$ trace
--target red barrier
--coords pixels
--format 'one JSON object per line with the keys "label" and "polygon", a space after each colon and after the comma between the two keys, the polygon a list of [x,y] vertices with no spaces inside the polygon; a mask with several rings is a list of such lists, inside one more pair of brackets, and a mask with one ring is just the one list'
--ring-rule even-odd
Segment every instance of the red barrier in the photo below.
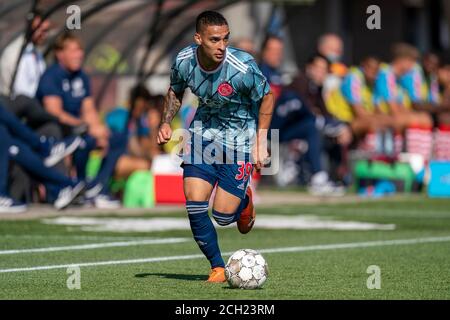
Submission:
{"label": "red barrier", "polygon": [[155,200],[157,204],[185,204],[185,199],[183,189],[183,175],[154,175],[155,187]]}

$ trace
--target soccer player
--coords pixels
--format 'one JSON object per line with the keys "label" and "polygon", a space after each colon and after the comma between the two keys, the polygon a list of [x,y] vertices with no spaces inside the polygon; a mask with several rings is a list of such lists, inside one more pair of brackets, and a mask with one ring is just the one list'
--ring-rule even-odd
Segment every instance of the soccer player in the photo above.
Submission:
{"label": "soccer player", "polygon": [[[251,230],[255,221],[255,213],[249,181],[254,167],[258,170],[263,167],[268,159],[267,142],[267,131],[270,125],[274,104],[274,99],[266,79],[258,68],[254,58],[248,53],[228,46],[230,32],[226,19],[218,12],[206,11],[197,16],[196,23],[195,43],[179,52],[171,69],[171,84],[165,99],[165,109],[157,140],[160,145],[166,143],[171,139],[172,133],[170,123],[180,108],[184,91],[188,87],[199,99],[199,106],[190,128],[190,152],[182,164],[184,171],[184,190],[186,198],[186,205],[191,228],[195,240],[211,265],[211,271],[207,282],[225,282],[224,265],[218,243],[216,230],[208,215],[208,202],[216,183],[217,187],[213,203],[212,216],[220,226],[224,226],[236,222],[240,232],[244,234]],[[211,150],[211,144],[216,147],[211,154],[217,161],[202,156]],[[196,142],[200,139],[200,145]]]}

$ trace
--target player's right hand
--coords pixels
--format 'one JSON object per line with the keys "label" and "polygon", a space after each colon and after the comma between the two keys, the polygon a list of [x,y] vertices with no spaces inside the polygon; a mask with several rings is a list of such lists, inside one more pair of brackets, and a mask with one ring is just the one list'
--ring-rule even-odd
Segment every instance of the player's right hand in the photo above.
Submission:
{"label": "player's right hand", "polygon": [[157,143],[160,145],[164,144],[170,141],[172,134],[172,130],[169,124],[168,123],[164,123],[160,126],[157,138]]}

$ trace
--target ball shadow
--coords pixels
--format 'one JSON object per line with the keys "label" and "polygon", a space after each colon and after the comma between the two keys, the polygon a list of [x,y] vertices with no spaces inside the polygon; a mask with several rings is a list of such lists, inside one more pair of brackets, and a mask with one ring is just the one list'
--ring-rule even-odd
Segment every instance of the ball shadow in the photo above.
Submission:
{"label": "ball shadow", "polygon": [[263,288],[262,287],[253,289],[245,289],[237,288],[233,288],[229,286],[225,283],[223,284],[227,286],[222,287],[222,289],[227,290],[247,291],[256,291],[263,290]]}

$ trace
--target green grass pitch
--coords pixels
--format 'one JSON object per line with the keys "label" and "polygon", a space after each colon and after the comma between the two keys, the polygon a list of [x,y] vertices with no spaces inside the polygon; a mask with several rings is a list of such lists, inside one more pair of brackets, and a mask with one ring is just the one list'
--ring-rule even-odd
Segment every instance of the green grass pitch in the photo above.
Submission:
{"label": "green grass pitch", "polygon": [[[304,230],[255,228],[247,235],[240,235],[235,227],[217,230],[222,252],[233,252],[241,247],[262,250],[280,248],[280,252],[263,252],[269,266],[269,278],[261,290],[242,290],[230,289],[227,284],[214,284],[204,283],[210,267],[192,239],[190,230],[146,232],[115,232],[83,231],[80,226],[44,224],[41,219],[6,221],[0,221],[0,299],[371,299],[450,299],[450,200],[431,200],[424,197],[405,198],[344,204],[295,205],[259,208],[257,218],[275,214],[286,216],[309,215],[328,220],[366,222],[381,224],[395,224],[395,230]],[[141,241],[155,239],[188,238],[181,242],[156,244],[149,243],[121,246],[77,247],[65,250],[24,251],[24,249],[47,248],[117,242]],[[69,290],[67,286],[68,274],[66,265],[81,264],[80,289]],[[381,289],[367,289],[367,279],[372,275],[366,272],[370,265],[379,266],[381,274]],[[186,213],[181,212],[148,214],[131,218],[148,219],[158,217],[184,218]],[[113,216],[126,222],[131,217]],[[150,258],[171,257],[166,261]],[[408,240],[402,243],[391,240]],[[39,267],[51,266],[48,270]],[[97,262],[106,262],[103,266]]]}

